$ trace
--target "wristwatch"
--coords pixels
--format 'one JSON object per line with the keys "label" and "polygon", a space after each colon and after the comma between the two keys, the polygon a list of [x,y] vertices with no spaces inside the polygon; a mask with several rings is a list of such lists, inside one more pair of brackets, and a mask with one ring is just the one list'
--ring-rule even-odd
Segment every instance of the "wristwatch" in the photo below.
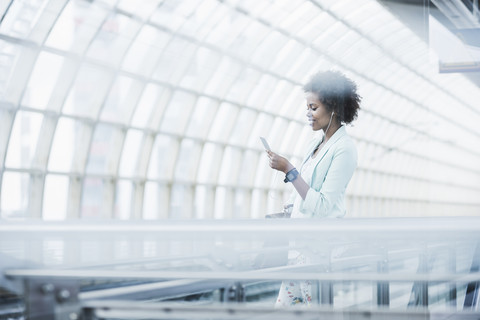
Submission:
{"label": "wristwatch", "polygon": [[296,168],[294,168],[287,172],[287,173],[284,180],[285,183],[291,182],[295,180],[298,177],[299,173]]}

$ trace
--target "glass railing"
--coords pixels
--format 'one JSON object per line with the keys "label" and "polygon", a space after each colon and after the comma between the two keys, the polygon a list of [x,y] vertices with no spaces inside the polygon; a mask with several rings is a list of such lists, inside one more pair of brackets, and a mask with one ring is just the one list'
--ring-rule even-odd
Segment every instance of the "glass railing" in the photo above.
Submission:
{"label": "glass railing", "polygon": [[[480,243],[480,218],[406,218],[402,219],[363,219],[301,220],[297,219],[131,222],[3,222],[0,226],[0,319],[252,319],[286,319],[302,317],[306,319],[334,318],[348,315],[349,319],[421,319],[439,317],[451,319],[478,319]],[[308,308],[275,308],[276,299],[282,281],[310,281],[312,300]],[[306,264],[293,264],[287,259],[298,255],[307,257]]]}

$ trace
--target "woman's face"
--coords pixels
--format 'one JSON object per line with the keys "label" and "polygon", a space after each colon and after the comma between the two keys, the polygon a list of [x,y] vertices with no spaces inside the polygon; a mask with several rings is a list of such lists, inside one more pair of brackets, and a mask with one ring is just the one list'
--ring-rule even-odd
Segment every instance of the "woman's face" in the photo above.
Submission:
{"label": "woman's face", "polygon": [[325,131],[328,125],[330,120],[331,114],[319,99],[317,94],[312,92],[307,92],[306,94],[307,112],[307,116],[309,123],[312,128],[312,130],[317,131],[322,129]]}

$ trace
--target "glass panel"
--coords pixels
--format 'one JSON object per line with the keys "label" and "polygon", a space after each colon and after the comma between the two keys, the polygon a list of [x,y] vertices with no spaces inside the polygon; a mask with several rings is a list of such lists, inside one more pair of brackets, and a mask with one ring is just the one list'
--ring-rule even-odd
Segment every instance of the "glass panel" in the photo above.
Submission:
{"label": "glass panel", "polygon": [[255,70],[250,68],[245,68],[242,72],[237,78],[235,82],[231,87],[225,99],[241,104],[245,104],[245,102],[250,95],[250,94],[254,89],[258,82],[258,81],[262,75],[261,73]]}
{"label": "glass panel", "polygon": [[2,218],[23,218],[28,216],[27,212],[29,203],[30,179],[29,173],[22,173],[3,171],[2,187],[0,195],[1,199],[1,210]]}
{"label": "glass panel", "polygon": [[193,56],[197,47],[197,45],[183,39],[177,38],[172,38],[171,40],[165,48],[153,75],[155,80],[164,81],[173,84],[177,84],[190,64]]}
{"label": "glass panel", "polygon": [[135,39],[133,43],[130,47],[123,62],[123,68],[128,71],[146,76],[151,75],[161,54],[171,38],[172,36],[151,26],[145,25]]}
{"label": "glass panel", "polygon": [[84,180],[81,204],[80,210],[81,214],[81,218],[88,219],[96,219],[109,218],[109,216],[112,211],[112,193],[113,185],[112,185],[104,180],[97,178],[86,177]]}
{"label": "glass panel", "polygon": [[242,108],[238,117],[236,120],[231,134],[229,143],[235,145],[241,145],[241,146],[245,145],[248,140],[249,135],[245,133],[251,132],[251,131],[255,123],[255,120],[258,114],[258,112],[250,109]]}
{"label": "glass panel", "polygon": [[213,95],[216,97],[223,98],[226,94],[241,72],[243,68],[242,65],[232,60],[228,57],[224,56],[215,71],[205,88],[204,92],[207,94]]}
{"label": "glass panel", "polygon": [[206,143],[203,148],[200,163],[198,174],[198,182],[201,183],[213,184],[217,182],[219,171],[221,164],[223,149],[219,146],[215,144],[211,143]]}
{"label": "glass panel", "polygon": [[69,182],[69,176],[48,174],[45,179],[45,184],[43,206],[43,216],[42,214],[44,220],[64,220],[67,215],[67,209],[69,197],[68,198]]}
{"label": "glass panel", "polygon": [[187,219],[192,218],[193,210],[193,187],[186,185],[173,185],[172,190],[171,199],[171,204],[169,212],[169,219]]}
{"label": "glass panel", "polygon": [[101,105],[104,100],[111,82],[113,74],[106,71],[84,63],[79,71],[79,73],[67,98],[63,110],[64,113],[73,115],[89,117],[90,118],[96,119]]}
{"label": "glass panel", "polygon": [[58,18],[46,42],[47,46],[67,51],[71,51],[77,54],[83,54],[87,47],[105,19],[108,11],[94,3],[87,1],[69,1]]}
{"label": "glass panel", "polygon": [[0,167],[2,167],[3,169],[5,157],[8,140],[10,135],[14,120],[14,112],[3,109],[0,109]]}
{"label": "glass panel", "polygon": [[266,109],[266,104],[265,106],[266,101],[272,93],[279,80],[269,75],[263,75],[260,80],[253,89],[250,93],[248,98],[246,104],[255,108],[262,110]]}
{"label": "glass panel", "polygon": [[195,53],[195,54],[190,62],[186,72],[180,84],[180,86],[190,89],[202,92],[207,83],[217,68],[220,60],[221,60],[221,56],[217,53],[211,50],[201,47],[199,47]]}
{"label": "glass panel", "polygon": [[222,142],[227,142],[238,115],[239,110],[240,109],[236,106],[225,102],[221,104],[219,109],[216,113],[215,119],[212,125],[209,135],[209,140],[212,140]]}
{"label": "glass panel", "polygon": [[238,178],[240,171],[241,162],[242,158],[242,153],[240,149],[234,148],[229,146],[224,149],[223,158],[220,164],[220,169],[218,177],[218,183],[222,185],[234,185]]}
{"label": "glass panel", "polygon": [[[238,181],[231,181],[235,185],[246,187],[252,187],[254,180],[258,162],[258,159],[261,153],[248,150],[246,150],[243,155],[240,168],[240,172],[243,173],[238,177]],[[258,136],[257,139],[258,141]]]}
{"label": "glass panel", "polygon": [[104,23],[88,49],[87,54],[88,57],[100,60],[109,65],[116,66],[120,63],[131,42],[132,38],[137,35],[138,30],[141,26],[140,22],[121,14],[111,14]]}
{"label": "glass panel", "polygon": [[12,36],[14,37],[25,38],[31,33],[34,26],[42,12],[46,2],[46,0],[40,0],[36,1],[13,1],[9,9],[7,14],[0,25],[0,33]]}
{"label": "glass panel", "polygon": [[116,194],[114,208],[114,218],[121,220],[127,220],[131,218],[131,213],[133,212],[132,203],[133,186],[131,181],[123,180],[119,180],[117,184]]}
{"label": "glass panel", "polygon": [[5,41],[0,40],[0,64],[2,67],[2,73],[0,73],[0,100],[8,100],[7,97],[9,92],[8,90],[8,86],[11,80],[14,71],[14,67],[18,61],[17,57],[18,57],[20,53],[21,47]]}
{"label": "glass panel", "polygon": [[246,27],[251,21],[250,18],[235,11],[229,10],[218,23],[215,27],[210,30],[206,36],[205,42],[221,47],[220,48],[225,50],[236,40],[239,35]]}
{"label": "glass panel", "polygon": [[118,122],[124,124],[129,124],[133,111],[133,110],[137,103],[143,88],[143,84],[141,82],[125,76],[117,77],[110,90],[110,92],[104,105],[100,116],[101,120],[107,121]]}
{"label": "glass panel", "polygon": [[216,29],[222,19],[229,14],[230,11],[222,4],[214,0],[206,0],[201,2],[196,2],[200,4],[182,25],[178,30],[179,33],[198,39],[204,39],[209,35],[212,30]]}
{"label": "glass panel", "polygon": [[169,136],[161,135],[157,135],[153,148],[148,170],[148,179],[164,179],[171,180],[173,176],[174,169],[177,158],[177,154],[179,149],[179,141]]}
{"label": "glass panel", "polygon": [[131,13],[136,16],[142,19],[147,19],[162,1],[163,0],[151,0],[138,2],[129,0],[120,0],[117,6],[120,9]]}
{"label": "glass panel", "polygon": [[85,130],[80,122],[67,118],[61,117],[58,122],[55,132],[52,147],[49,158],[48,167],[49,172],[50,171],[70,172],[72,168],[73,158],[80,143],[78,140],[85,138],[81,133]]}
{"label": "glass panel", "polygon": [[18,111],[16,115],[8,146],[6,161],[5,166],[13,168],[30,168],[34,159],[43,118],[42,114],[31,112]]}
{"label": "glass panel", "polygon": [[248,147],[253,148],[263,151],[263,147],[259,141],[259,136],[268,137],[271,130],[273,124],[274,118],[273,116],[261,113],[257,116],[253,129],[249,132]]}
{"label": "glass panel", "polygon": [[194,206],[195,214],[195,218],[200,219],[209,219],[213,218],[214,213],[215,197],[215,191],[213,187],[209,186],[204,186],[200,185],[195,188],[195,201]]}
{"label": "glass panel", "polygon": [[26,89],[22,101],[23,105],[35,108],[45,109],[48,103],[53,90],[57,81],[64,58],[56,55],[45,52],[41,52],[37,60]]}
{"label": "glass panel", "polygon": [[[163,3],[157,7],[157,9],[151,17],[150,21],[154,23],[167,28],[172,31],[176,30],[192,17],[193,13],[196,11],[197,7],[202,8],[204,3],[208,5],[209,3],[206,1],[202,3],[195,1],[184,1],[169,0],[161,2]],[[203,5],[199,6],[201,4]]]}
{"label": "glass panel", "polygon": [[266,27],[257,21],[253,21],[243,29],[242,34],[234,39],[235,40],[230,47],[229,51],[233,53],[240,58],[248,60],[253,51],[257,48],[259,44],[267,35],[271,31]]}
{"label": "glass panel", "polygon": [[162,219],[168,218],[169,206],[170,199],[169,195],[170,193],[169,188],[165,185],[160,185],[154,182],[147,182],[145,185],[145,190],[143,206],[143,218],[147,220]]}
{"label": "glass panel", "polygon": [[143,128],[148,128],[154,130],[158,130],[158,124],[162,116],[170,97],[171,91],[157,85],[149,83],[145,88],[135,109],[132,121],[132,126]]}
{"label": "glass panel", "polygon": [[255,51],[249,59],[253,64],[257,64],[261,66],[266,68],[270,66],[272,62],[273,62],[283,46],[287,43],[289,39],[285,36],[277,31],[273,31],[264,39],[258,44],[258,48],[255,48]]}
{"label": "glass panel", "polygon": [[93,135],[93,139],[91,143],[86,171],[87,173],[102,174],[116,174],[123,137],[122,133],[118,128],[102,124],[98,124]]}
{"label": "glass panel", "polygon": [[181,91],[176,91],[173,95],[167,108],[165,112],[160,130],[164,132],[168,132],[178,134],[183,134],[185,130],[192,111],[194,105],[196,101],[196,97],[192,94]]}
{"label": "glass panel", "polygon": [[130,129],[127,133],[123,148],[120,164],[119,171],[119,175],[122,177],[132,177],[137,175],[138,162],[140,154],[139,153],[141,149],[142,145],[143,137],[143,132],[136,130]]}
{"label": "glass panel", "polygon": [[192,115],[189,123],[186,129],[186,136],[193,137],[197,137],[202,139],[206,137],[209,131],[211,124],[214,119],[213,115],[217,112],[219,104],[218,101],[205,97],[199,97],[192,111]]}
{"label": "glass panel", "polygon": [[[174,179],[177,181],[186,182],[186,181],[190,182],[195,180],[197,168],[199,163],[201,148],[200,144],[192,140],[188,139],[183,139],[181,143],[179,155],[175,165],[175,174]],[[205,167],[200,166],[201,170],[199,171],[204,171]],[[209,164],[210,166],[213,164]]]}

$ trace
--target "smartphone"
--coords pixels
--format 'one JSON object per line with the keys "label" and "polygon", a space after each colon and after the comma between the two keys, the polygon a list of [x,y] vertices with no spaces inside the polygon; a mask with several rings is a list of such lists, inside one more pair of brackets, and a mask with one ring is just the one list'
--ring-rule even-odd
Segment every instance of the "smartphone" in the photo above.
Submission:
{"label": "smartphone", "polygon": [[271,151],[271,149],[268,143],[264,137],[260,137],[260,139],[262,143],[264,146],[264,147],[267,151]]}

